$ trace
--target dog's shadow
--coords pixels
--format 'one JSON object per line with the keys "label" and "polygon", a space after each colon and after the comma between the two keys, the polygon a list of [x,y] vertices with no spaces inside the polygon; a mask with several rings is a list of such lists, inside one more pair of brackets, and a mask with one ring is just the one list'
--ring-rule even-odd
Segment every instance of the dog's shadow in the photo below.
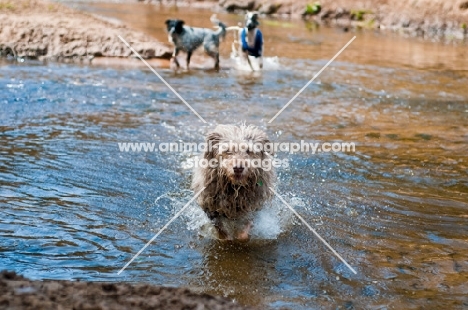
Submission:
{"label": "dog's shadow", "polygon": [[205,244],[203,251],[203,263],[201,276],[198,284],[202,286],[205,293],[226,296],[237,300],[242,303],[247,303],[251,305],[259,305],[264,304],[264,292],[270,287],[274,285],[274,273],[276,262],[278,246],[277,240],[261,240],[255,239],[248,242],[211,240]]}

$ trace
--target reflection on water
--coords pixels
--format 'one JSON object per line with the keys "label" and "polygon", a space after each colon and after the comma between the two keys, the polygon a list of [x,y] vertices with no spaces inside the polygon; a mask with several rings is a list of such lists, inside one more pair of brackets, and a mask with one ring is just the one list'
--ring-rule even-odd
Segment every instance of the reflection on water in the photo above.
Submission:
{"label": "reflection on water", "polygon": [[[379,63],[371,46],[381,47],[396,42],[392,48],[397,49],[401,39],[390,39],[371,34],[359,34],[356,43],[297,98],[270,126],[267,122],[325,63],[338,44],[348,41],[350,34],[327,30],[312,35],[300,26],[288,37],[285,30],[264,24],[265,33],[294,44],[294,55],[270,42],[281,64],[278,69],[253,76],[227,68],[218,73],[204,70],[176,73],[164,68],[159,72],[210,124],[204,125],[148,70],[27,63],[17,64],[3,63],[0,72],[0,106],[0,267],[13,269],[31,278],[142,281],[158,284],[190,286],[200,291],[227,296],[244,304],[300,309],[341,307],[347,309],[370,307],[380,309],[467,308],[468,203],[468,87],[468,76],[458,55],[465,52],[454,47],[406,41],[391,62]],[[272,233],[280,225],[281,233],[256,238],[247,244],[222,243],[200,235],[195,206],[176,221],[119,277],[116,273],[191,197],[189,189],[191,172],[183,167],[190,154],[151,152],[119,152],[117,142],[201,142],[208,129],[218,123],[238,123],[244,121],[262,126],[274,141],[356,142],[356,153],[278,153],[279,158],[289,158],[290,166],[279,170],[278,192],[359,272],[355,276],[277,201],[257,224]],[[170,14],[156,12],[144,27],[161,36],[159,20]],[[417,50],[423,44],[427,63],[415,62],[406,53],[408,46]],[[209,21],[209,11],[197,16],[190,15],[186,18],[193,23]],[[457,62],[445,61],[435,70],[438,55],[449,55]],[[113,5],[115,17],[125,6]],[[369,44],[363,52],[359,44]]]}

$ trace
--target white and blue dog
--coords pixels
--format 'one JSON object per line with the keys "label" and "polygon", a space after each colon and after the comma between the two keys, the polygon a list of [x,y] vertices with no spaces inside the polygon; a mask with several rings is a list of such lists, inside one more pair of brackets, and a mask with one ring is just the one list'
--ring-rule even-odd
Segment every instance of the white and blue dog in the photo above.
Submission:
{"label": "white and blue dog", "polygon": [[[231,27],[227,27],[226,30],[238,30],[238,41],[234,41],[232,47],[234,56],[237,57],[241,56],[249,65],[252,71],[255,71],[249,56],[253,57],[258,60],[258,66],[261,70],[263,67],[263,37],[262,33],[259,28],[258,13],[254,12],[247,12],[245,16],[245,27],[241,27],[235,26]],[[239,44],[238,49],[234,44]]]}

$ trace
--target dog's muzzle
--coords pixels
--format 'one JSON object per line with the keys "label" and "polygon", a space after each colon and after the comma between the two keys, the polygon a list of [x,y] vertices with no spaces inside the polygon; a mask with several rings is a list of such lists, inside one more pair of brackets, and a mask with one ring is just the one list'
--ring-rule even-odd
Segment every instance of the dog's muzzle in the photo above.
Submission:
{"label": "dog's muzzle", "polygon": [[256,26],[256,24],[252,22],[248,22],[246,25],[247,29],[250,30],[254,29]]}
{"label": "dog's muzzle", "polygon": [[235,166],[237,167],[233,167],[234,173],[236,177],[240,178],[242,175],[243,170],[244,172],[244,168],[240,166]]}
{"label": "dog's muzzle", "polygon": [[171,29],[168,33],[168,40],[170,43],[174,43],[173,38],[174,37],[172,37],[175,30],[173,29],[175,28],[171,28]]}

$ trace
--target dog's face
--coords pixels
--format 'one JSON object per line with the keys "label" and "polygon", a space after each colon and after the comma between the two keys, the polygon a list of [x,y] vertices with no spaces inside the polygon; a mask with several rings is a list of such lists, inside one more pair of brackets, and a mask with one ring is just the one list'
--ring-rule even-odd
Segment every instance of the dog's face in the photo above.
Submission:
{"label": "dog's face", "polygon": [[247,12],[245,16],[245,26],[250,30],[255,28],[258,27],[259,23],[258,18],[258,13],[252,12]]}
{"label": "dog's face", "polygon": [[176,19],[169,19],[165,21],[165,22],[169,36],[170,36],[175,33],[176,34],[181,34],[183,30],[184,21]]}
{"label": "dog's face", "polygon": [[208,149],[205,153],[205,158],[209,161],[216,158],[217,166],[217,173],[227,177],[230,182],[237,185],[245,185],[254,178],[261,176],[261,169],[271,169],[271,165],[267,168],[267,161],[272,159],[271,153],[266,151],[265,145],[270,143],[265,133],[256,127],[251,126],[218,125],[215,130],[207,136],[207,143]]}

